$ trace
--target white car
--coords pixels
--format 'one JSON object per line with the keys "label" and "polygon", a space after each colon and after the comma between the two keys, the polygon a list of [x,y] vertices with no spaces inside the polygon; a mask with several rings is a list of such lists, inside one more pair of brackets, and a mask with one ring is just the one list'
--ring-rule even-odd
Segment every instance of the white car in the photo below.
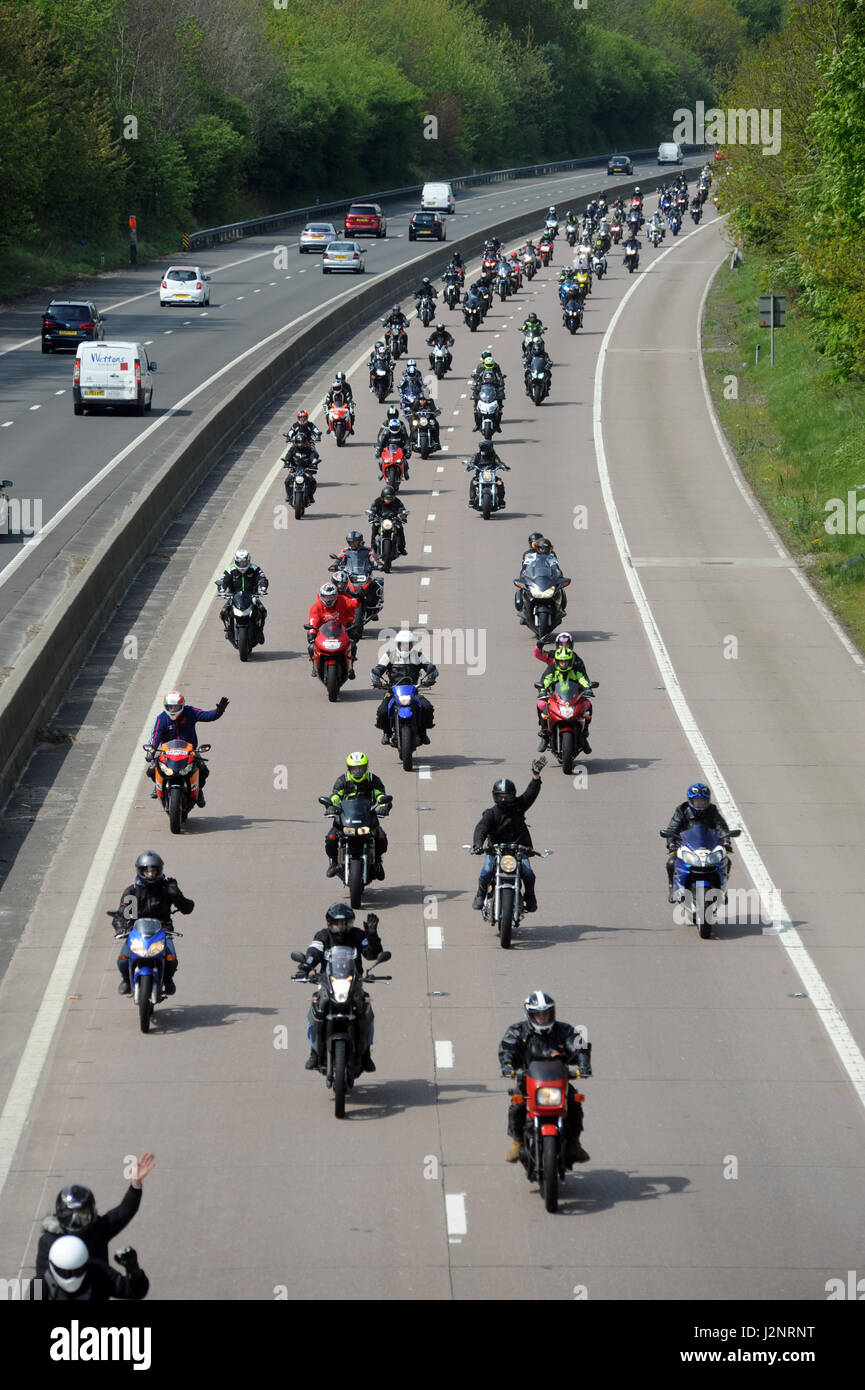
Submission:
{"label": "white car", "polygon": [[197,266],[179,266],[171,266],[163,276],[160,287],[160,306],[165,307],[172,304],[192,304],[204,306],[210,306],[210,292],[209,277]]}
{"label": "white car", "polygon": [[326,274],[332,271],[345,271],[357,273],[363,273],[365,269],[363,258],[366,254],[366,248],[362,248],[356,241],[337,240],[330,243],[325,249],[322,259],[322,273]]}
{"label": "white car", "polygon": [[299,255],[308,252],[323,252],[328,244],[336,240],[338,235],[334,226],[329,223],[308,223],[301,233],[299,240]]}

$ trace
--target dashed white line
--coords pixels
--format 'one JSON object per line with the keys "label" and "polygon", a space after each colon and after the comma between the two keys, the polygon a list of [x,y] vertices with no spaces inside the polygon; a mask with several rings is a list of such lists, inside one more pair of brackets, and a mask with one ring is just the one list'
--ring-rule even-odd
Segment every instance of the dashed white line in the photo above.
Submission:
{"label": "dashed white line", "polygon": [[424,834],[423,839],[423,847],[425,852],[437,852],[437,838],[435,834]]}
{"label": "dashed white line", "polygon": [[421,586],[429,586],[430,582],[430,577],[422,577],[420,581]]}
{"label": "dashed white line", "polygon": [[37,410],[41,408],[41,404],[34,404],[36,405],[32,405],[29,409],[31,412]]}
{"label": "dashed white line", "polygon": [[434,1042],[435,1056],[435,1064],[437,1069],[453,1068],[454,1064],[454,1053],[453,1044],[449,1041],[441,1041],[437,1040]]}
{"label": "dashed white line", "polygon": [[424,780],[431,780],[431,769],[430,765],[419,765],[417,769],[419,779]]}
{"label": "dashed white line", "polygon": [[440,491],[438,490],[434,490],[431,492],[431,496],[435,497],[440,496]]}
{"label": "dashed white line", "polygon": [[55,392],[55,396],[59,396],[64,394],[66,393],[66,389],[64,388]]}
{"label": "dashed white line", "polygon": [[436,926],[429,926],[427,929],[427,949],[434,950],[439,950],[443,949],[443,928]]}
{"label": "dashed white line", "polygon": [[436,520],[436,513],[431,513],[427,515],[426,521],[431,522]]}
{"label": "dashed white line", "polygon": [[428,613],[419,613],[418,618],[418,625],[421,626],[428,624]]}
{"label": "dashed white line", "polygon": [[424,545],[423,549],[424,553],[432,553],[432,545]]}
{"label": "dashed white line", "polygon": [[467,1220],[465,1200],[466,1194],[445,1194],[446,1212],[446,1220],[449,1243],[459,1243],[467,1233]]}
{"label": "dashed white line", "polygon": [[436,467],[436,472],[439,473],[443,473],[444,471],[444,467],[440,465]]}
{"label": "dashed white line", "polygon": [[2,426],[0,426],[0,427],[5,428],[10,427],[14,422],[10,420],[10,421],[3,422]]}

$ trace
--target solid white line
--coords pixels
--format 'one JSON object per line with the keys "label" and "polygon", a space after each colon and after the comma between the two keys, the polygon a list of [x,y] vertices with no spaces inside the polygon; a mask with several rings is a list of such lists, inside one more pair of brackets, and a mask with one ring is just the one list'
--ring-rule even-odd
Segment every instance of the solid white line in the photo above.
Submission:
{"label": "solid white line", "polygon": [[437,852],[437,838],[435,834],[424,834],[423,839],[423,848],[425,852]]}
{"label": "solid white line", "polygon": [[[322,306],[316,306],[253,345],[202,382],[144,430],[91,479],[42,527],[37,544],[53,531],[77,504],[82,500],[134,450],[213,383],[232,371],[249,356],[295,327],[309,317],[318,314]],[[15,556],[0,572],[0,589],[33,552],[31,548]],[[353,291],[347,289],[326,302],[331,306]]]}
{"label": "solid white line", "polygon": [[[647,637],[678,720],[707,781],[716,792],[716,800],[727,821],[743,827],[739,844],[742,861],[760,894],[763,905],[772,913],[774,928],[818,1015],[862,1104],[865,1108],[865,1059],[793,924],[778,890],[746,826],[732,793],[684,696],[671,659],[634,566],[614,497],[603,441],[602,413],[603,375],[609,342],[624,308],[641,283],[638,279],[627,289],[613,315],[601,345],[595,372],[593,420],[595,451],[603,497],[619,557]],[[687,240],[715,222],[699,225],[683,239]],[[671,246],[653,260],[653,268],[676,247]]]}
{"label": "solid white line", "polygon": [[429,926],[427,929],[427,948],[431,950],[434,949],[443,949],[443,928],[436,926]]}
{"label": "solid white line", "polygon": [[457,1242],[467,1234],[467,1220],[465,1200],[466,1194],[445,1194],[446,1212],[446,1222],[449,1241]]}
{"label": "solid white line", "polygon": [[435,1054],[435,1064],[437,1069],[452,1068],[454,1065],[454,1053],[453,1044],[449,1041],[440,1041],[436,1040],[434,1044]]}

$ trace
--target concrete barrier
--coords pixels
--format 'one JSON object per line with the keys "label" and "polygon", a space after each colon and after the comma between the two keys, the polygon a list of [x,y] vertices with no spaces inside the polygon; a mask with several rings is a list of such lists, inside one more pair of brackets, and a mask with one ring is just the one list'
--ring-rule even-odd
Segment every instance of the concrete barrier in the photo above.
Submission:
{"label": "concrete barrier", "polygon": [[[411,294],[422,276],[439,274],[457,248],[466,260],[479,251],[492,230],[490,226],[452,241],[438,244],[408,268],[399,268],[371,278],[340,306],[325,312],[317,323],[298,332],[283,347],[262,349],[247,360],[243,377],[217,406],[208,411],[195,433],[163,463],[107,529],[91,518],[74,537],[76,561],[81,563],[0,688],[0,749],[4,750],[0,778],[0,807],[5,801],[29,760],[38,730],[48,722],[66,694],[76,672],[149,554],[223,453],[274,395],[284,389],[298,372],[393,304]],[[497,224],[494,232],[506,242],[540,231],[548,202]],[[641,182],[645,193],[668,181],[670,173]],[[601,187],[607,195],[633,185],[634,179]],[[570,201],[567,205],[581,211],[589,200],[589,194]]]}

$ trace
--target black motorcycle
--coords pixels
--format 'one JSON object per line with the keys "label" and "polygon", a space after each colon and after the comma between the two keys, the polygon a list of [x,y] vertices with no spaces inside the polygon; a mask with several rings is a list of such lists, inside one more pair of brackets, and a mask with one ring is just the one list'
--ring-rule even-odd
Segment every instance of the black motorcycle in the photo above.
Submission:
{"label": "black motorcycle", "polygon": [[572,335],[576,333],[583,325],[583,308],[582,303],[575,299],[568,299],[563,306],[563,324]]}
{"label": "black motorcycle", "polygon": [[394,360],[398,360],[400,356],[408,350],[408,339],[405,329],[389,325],[385,332],[385,340]]}
{"label": "black motorcycle", "polygon": [[[366,984],[391,980],[391,976],[377,976],[359,966],[355,949],[349,946],[334,945],[328,949],[319,972],[298,972],[291,980],[315,985],[319,987],[310,1009],[310,1019],[314,1032],[314,1048],[320,1060],[319,1070],[325,1077],[327,1087],[334,1090],[335,1118],[344,1119],[346,1095],[363,1071],[362,1062],[365,1046],[367,1003],[363,988]],[[373,965],[385,964],[392,957],[390,952],[382,951]],[[306,958],[302,954],[291,952],[291,959],[302,966]]]}
{"label": "black motorcycle", "polygon": [[311,483],[317,471],[317,464],[314,460],[307,465],[283,463],[288,470],[285,480],[285,491],[286,501],[293,510],[296,519],[301,520],[312,499],[312,490]]}
{"label": "black motorcycle", "polygon": [[546,637],[560,622],[566,610],[565,590],[572,580],[564,578],[556,562],[546,555],[536,555],[514,582],[518,592],[515,596],[515,606],[524,624],[530,627],[539,639]]}
{"label": "black motorcycle", "polygon": [[470,498],[469,505],[481,512],[484,520],[488,520],[492,512],[503,509],[505,505],[503,498],[504,489],[500,484],[498,473],[500,468],[508,471],[508,465],[501,463],[488,463],[484,461],[477,464],[467,461],[465,465],[466,469],[474,472],[473,482],[476,489],[476,502],[471,502],[472,490],[470,483]]}
{"label": "black motorcycle", "polygon": [[241,662],[246,662],[255,646],[261,644],[262,604],[259,595],[266,596],[268,591],[265,586],[260,586],[257,595],[245,590],[230,594],[215,581],[220,599],[231,598],[230,620],[226,630],[226,635],[238,652]]}
{"label": "black motorcycle", "polygon": [[475,304],[463,303],[462,310],[465,324],[471,332],[476,332],[482,317],[480,305]]}
{"label": "black motorcycle", "polygon": [[526,393],[537,406],[548,396],[550,388],[550,372],[543,357],[534,354],[526,367],[525,378]]}
{"label": "black motorcycle", "polygon": [[419,297],[417,309],[419,318],[424,327],[428,327],[435,313],[435,304],[431,295],[426,294]]}
{"label": "black motorcycle", "polygon": [[326,808],[325,814],[333,818],[338,835],[338,864],[346,886],[349,890],[351,907],[360,908],[364,889],[376,878],[375,867],[376,853],[374,831],[378,820],[389,815],[392,803],[391,796],[375,802],[368,796],[345,797],[338,807],[333,806],[329,798],[321,796],[318,801]]}
{"label": "black motorcycle", "polygon": [[[481,853],[493,853],[495,861],[493,872],[482,908],[482,917],[496,928],[502,949],[510,949],[513,929],[518,928],[525,913],[522,871],[522,858],[547,857],[554,852],[550,850],[539,851],[517,844],[491,845]],[[462,847],[474,853],[473,847],[467,845]]]}
{"label": "black motorcycle", "polygon": [[384,573],[390,573],[393,561],[399,553],[400,542],[403,538],[402,526],[408,515],[404,508],[395,516],[378,516],[367,510],[366,514],[371,523],[371,546],[380,559]]}

